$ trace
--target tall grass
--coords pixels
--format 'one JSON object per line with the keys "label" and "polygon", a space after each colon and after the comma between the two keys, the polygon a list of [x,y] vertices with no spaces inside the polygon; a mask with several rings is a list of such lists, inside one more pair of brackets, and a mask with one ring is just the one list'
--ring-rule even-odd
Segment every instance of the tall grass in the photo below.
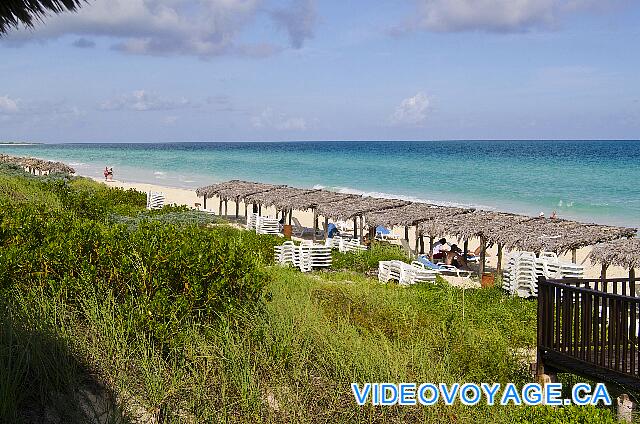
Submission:
{"label": "tall grass", "polygon": [[[7,206],[0,214],[0,393],[0,422],[223,422],[230,423],[291,422],[516,422],[561,420],[612,420],[609,410],[563,408],[560,412],[543,408],[466,406],[398,407],[357,407],[350,390],[350,382],[531,382],[521,350],[535,346],[535,302],[506,297],[497,289],[461,290],[441,282],[405,288],[382,284],[364,275],[382,259],[406,259],[400,250],[378,245],[364,255],[334,255],[334,267],[343,271],[305,274],[273,265],[273,246],[281,240],[223,226],[208,228],[173,209],[151,214],[141,213],[141,193],[111,192],[93,182],[61,179],[43,179],[10,175],[0,198]],[[32,205],[29,192],[50,194],[52,203]],[[125,225],[112,223],[114,215],[125,216]],[[12,202],[20,194],[27,202]]]}

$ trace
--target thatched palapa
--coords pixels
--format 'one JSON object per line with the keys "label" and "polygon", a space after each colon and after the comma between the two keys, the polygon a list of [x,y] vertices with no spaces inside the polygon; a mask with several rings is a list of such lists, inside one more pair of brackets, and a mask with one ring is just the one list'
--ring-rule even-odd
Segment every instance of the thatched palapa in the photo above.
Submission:
{"label": "thatched palapa", "polygon": [[242,200],[246,197],[250,195],[284,187],[283,185],[276,185],[236,180],[231,180],[233,181],[223,182],[199,188],[196,191],[197,196],[217,197],[221,200],[234,200],[238,199]]}
{"label": "thatched palapa", "polygon": [[438,215],[427,221],[420,222],[418,225],[418,233],[434,237],[446,235],[452,235],[465,240],[475,237],[484,236],[487,241],[491,243],[491,238],[499,228],[530,218],[524,216],[499,212],[485,211],[473,211],[455,208],[443,210],[443,213]]}
{"label": "thatched palapa", "polygon": [[16,157],[8,155],[0,154],[0,162],[10,164],[16,165],[28,170],[29,172],[33,172],[37,171],[41,173],[61,173],[74,174],[75,170],[71,167],[63,163],[28,157]]}
{"label": "thatched palapa", "polygon": [[461,213],[465,213],[473,211],[473,209],[464,209],[460,208],[439,206],[425,203],[410,203],[406,205],[389,209],[378,210],[368,212],[364,215],[367,223],[374,226],[382,225],[386,227],[403,226],[414,226],[421,222],[444,216],[449,216]]}
{"label": "thatched palapa", "polygon": [[404,206],[410,203],[406,201],[394,199],[355,196],[342,201],[320,204],[317,209],[318,214],[332,219],[345,220],[362,215],[367,212],[394,208]]}
{"label": "thatched palapa", "polygon": [[301,210],[306,210],[316,208],[321,204],[344,201],[349,198],[358,197],[354,195],[340,193],[324,190],[318,190],[312,192],[289,198],[283,198],[278,204],[281,209]]}
{"label": "thatched palapa", "polygon": [[544,218],[534,218],[522,223],[503,229],[499,237],[500,241],[508,248],[512,250],[524,250],[538,252],[545,250],[560,253],[624,237],[631,237],[637,230],[630,228],[581,223],[568,220]]}
{"label": "thatched palapa", "polygon": [[278,209],[282,209],[282,203],[283,199],[292,198],[321,190],[313,189],[302,189],[290,187],[287,186],[249,195],[244,200],[246,204],[255,204],[265,206],[267,207],[274,206]]}
{"label": "thatched palapa", "polygon": [[635,237],[627,239],[620,239],[599,244],[594,247],[589,257],[593,263],[600,263],[606,266],[616,265],[628,269],[633,269],[640,268],[640,239]]}

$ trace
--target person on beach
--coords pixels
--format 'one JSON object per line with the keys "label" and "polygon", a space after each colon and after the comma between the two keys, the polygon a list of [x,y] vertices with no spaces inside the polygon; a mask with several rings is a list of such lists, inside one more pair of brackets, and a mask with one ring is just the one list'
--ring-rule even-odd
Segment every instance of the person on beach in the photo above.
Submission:
{"label": "person on beach", "polygon": [[467,261],[463,254],[462,250],[454,243],[449,251],[444,252],[445,264],[454,266],[461,269],[470,269]]}
{"label": "person on beach", "polygon": [[447,250],[447,243],[445,238],[441,238],[433,247],[432,253],[433,259],[441,259],[445,257],[445,250]]}
{"label": "person on beach", "polygon": [[328,238],[332,238],[337,235],[339,235],[339,233],[338,229],[334,223],[329,223],[328,225],[327,232],[327,236]]}
{"label": "person on beach", "polygon": [[555,219],[557,218],[557,214],[555,210],[554,210],[551,215],[550,218],[551,219]]}
{"label": "person on beach", "polygon": [[110,181],[113,181],[113,168],[109,168],[107,175],[107,179]]}
{"label": "person on beach", "polygon": [[107,181],[108,177],[108,173],[109,173],[108,167],[105,167],[103,174],[104,174],[105,181]]}

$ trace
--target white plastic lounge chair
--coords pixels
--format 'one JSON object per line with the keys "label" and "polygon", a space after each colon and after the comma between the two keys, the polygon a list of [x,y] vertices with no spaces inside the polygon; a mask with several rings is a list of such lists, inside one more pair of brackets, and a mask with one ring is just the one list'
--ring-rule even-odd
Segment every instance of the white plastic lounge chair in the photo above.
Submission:
{"label": "white plastic lounge chair", "polygon": [[147,210],[158,209],[162,209],[164,205],[165,201],[165,197],[164,193],[159,192],[147,191]]}
{"label": "white plastic lounge chair", "polygon": [[472,275],[472,271],[459,269],[452,265],[448,265],[440,263],[436,264],[432,263],[425,255],[418,255],[418,262],[422,264],[425,268],[440,271],[441,274],[446,275],[454,275],[460,277],[469,277]]}

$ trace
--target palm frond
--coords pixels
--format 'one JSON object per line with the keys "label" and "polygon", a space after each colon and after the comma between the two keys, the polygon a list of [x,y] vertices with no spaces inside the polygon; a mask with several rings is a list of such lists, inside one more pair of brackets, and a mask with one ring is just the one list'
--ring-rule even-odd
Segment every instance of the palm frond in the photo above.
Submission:
{"label": "palm frond", "polygon": [[31,28],[36,20],[41,20],[47,15],[51,13],[57,14],[67,11],[75,11],[87,0],[2,0],[0,3],[0,35],[6,33],[9,29],[23,25]]}

